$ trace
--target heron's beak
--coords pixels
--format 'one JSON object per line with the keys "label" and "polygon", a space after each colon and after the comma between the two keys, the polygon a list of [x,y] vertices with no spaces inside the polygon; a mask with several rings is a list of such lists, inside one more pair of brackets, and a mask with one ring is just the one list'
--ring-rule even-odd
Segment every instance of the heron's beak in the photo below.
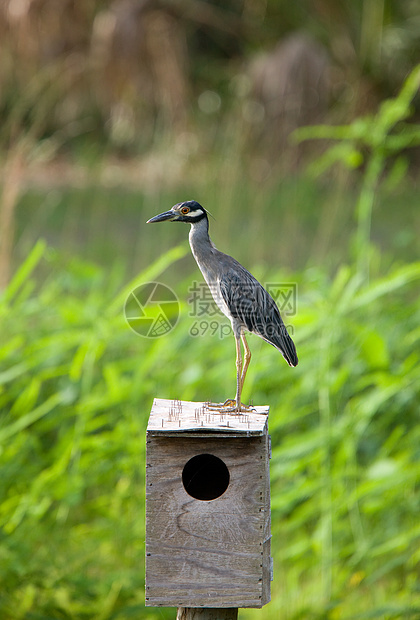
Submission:
{"label": "heron's beak", "polygon": [[147,223],[151,223],[167,221],[173,220],[177,218],[177,214],[172,210],[169,210],[153,217],[146,222]]}

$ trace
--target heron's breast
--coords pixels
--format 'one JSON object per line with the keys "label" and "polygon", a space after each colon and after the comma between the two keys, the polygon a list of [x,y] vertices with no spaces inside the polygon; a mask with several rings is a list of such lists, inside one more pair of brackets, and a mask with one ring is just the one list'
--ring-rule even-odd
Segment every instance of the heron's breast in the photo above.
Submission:
{"label": "heron's breast", "polygon": [[221,293],[219,280],[216,274],[213,269],[208,267],[205,261],[201,260],[195,256],[197,263],[204,278],[207,284],[212,296],[216,304],[223,314],[230,319],[229,311]]}

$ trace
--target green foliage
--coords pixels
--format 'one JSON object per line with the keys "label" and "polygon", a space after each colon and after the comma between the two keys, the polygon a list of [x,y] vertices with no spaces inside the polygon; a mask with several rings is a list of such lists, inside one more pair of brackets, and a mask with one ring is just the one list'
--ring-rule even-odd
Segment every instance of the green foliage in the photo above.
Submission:
{"label": "green foliage", "polygon": [[[362,3],[350,5],[278,2],[264,4],[206,6],[206,20],[191,20],[186,44],[194,50],[186,119],[198,114],[195,99],[203,89],[213,89],[221,99],[221,113],[192,126],[175,147],[153,129],[157,109],[141,124],[134,152],[148,144],[165,155],[114,183],[114,175],[102,175],[100,153],[118,150],[108,117],[113,113],[97,106],[108,98],[91,94],[91,78],[77,78],[92,67],[73,52],[34,70],[5,57],[2,108],[1,150],[17,160],[15,185],[23,194],[18,210],[15,276],[0,296],[0,617],[8,620],[173,618],[174,611],[144,608],[144,452],[146,423],[153,397],[221,401],[235,392],[234,342],[219,329],[203,328],[186,302],[193,277],[177,262],[188,250],[184,232],[170,227],[144,232],[138,222],[170,205],[191,191],[216,213],[218,241],[248,266],[259,264],[259,278],[264,281],[263,261],[305,269],[295,273],[270,272],[267,282],[295,281],[298,286],[298,313],[292,320],[300,361],[298,368],[289,369],[276,351],[255,337],[250,339],[253,356],[243,396],[258,404],[269,403],[273,454],[271,469],[274,573],[273,602],[261,610],[240,610],[241,619],[419,618],[420,466],[418,408],[420,397],[419,263],[392,254],[398,247],[412,256],[415,237],[416,192],[393,193],[407,178],[407,149],[420,143],[420,126],[409,122],[420,81],[420,67],[414,70],[397,96],[384,102],[375,115],[362,117],[347,125],[304,128],[295,133],[298,139],[326,139],[336,141],[311,167],[317,177],[339,162],[348,172],[352,187],[333,182],[328,192],[306,176],[283,178],[268,154],[251,152],[240,105],[233,94],[232,74],[254,48],[273,48],[281,35],[302,28],[324,42],[343,71],[343,85],[362,74],[384,92],[383,70],[386,63],[390,85],[405,71],[419,42],[415,35],[415,3]],[[123,305],[131,289],[154,278],[169,282],[180,297],[181,317],[176,329],[164,338],[145,340],[132,333],[123,319]],[[86,187],[65,189],[56,185],[62,169],[51,167],[45,189],[25,188],[19,162],[48,162],[67,149],[91,175]],[[357,192],[353,263],[347,253],[354,194]],[[126,277],[115,256],[135,265],[152,264],[134,277]],[[386,229],[391,240],[382,254],[370,241]],[[63,249],[61,253],[39,241],[28,253],[33,239],[45,235]],[[184,243],[165,254],[161,250],[182,237]],[[126,191],[134,179],[145,192]],[[372,217],[375,203],[380,203],[382,219]],[[253,243],[243,244],[245,224]],[[92,17],[84,20],[88,43]],[[349,46],[357,53],[337,58]],[[168,139],[174,127],[169,114]],[[325,20],[326,12],[339,17]]]}
{"label": "green foliage", "polygon": [[[0,309],[2,320],[0,390],[1,415],[0,438],[1,479],[0,483],[1,573],[0,615],[5,618],[71,618],[109,617],[117,603],[125,618],[137,613],[143,607],[144,475],[144,438],[146,414],[151,402],[153,386],[143,372],[142,349],[123,321],[122,306],[126,291],[117,292],[115,274],[108,274],[91,264],[85,264],[76,259],[64,271],[55,254],[39,242],[2,295]],[[131,283],[130,287],[157,276],[171,262],[183,254],[185,249],[175,248]],[[35,287],[32,272],[43,257],[48,274],[44,283]]]}
{"label": "green foliage", "polygon": [[[215,401],[233,394],[235,373],[233,340],[206,333],[199,339],[188,334],[194,321],[185,302],[191,277],[176,288],[181,300],[182,317],[176,329],[163,338],[147,340],[135,336],[124,322],[122,310],[126,294],[140,283],[156,278],[188,248],[175,248],[119,291],[120,271],[108,272],[74,258],[65,269],[55,252],[38,243],[1,297],[0,441],[1,615],[6,618],[170,618],[174,613],[144,609],[144,431],[153,396]],[[420,605],[417,581],[420,500],[418,493],[420,436],[417,421],[420,392],[419,329],[420,312],[415,294],[420,278],[420,263],[395,266],[386,277],[375,276],[367,287],[352,267],[343,266],[331,282],[321,271],[309,270],[299,277],[299,313],[293,318],[301,364],[291,371],[275,351],[257,338],[251,338],[253,359],[244,395],[259,403],[271,403],[270,430],[273,439],[272,484],[273,553],[275,561],[274,601],[261,611],[241,611],[244,618],[354,617],[401,617]],[[32,273],[41,265],[46,276],[41,284]],[[284,274],[270,274],[270,281],[284,281]]]}
{"label": "green foliage", "polygon": [[[400,92],[396,97],[383,102],[376,115],[358,118],[348,125],[342,126],[321,126],[305,127],[295,131],[294,136],[297,141],[312,139],[330,139],[339,141],[328,149],[324,156],[319,158],[312,167],[312,171],[319,175],[338,161],[351,169],[366,165],[358,201],[356,206],[357,228],[355,243],[355,253],[360,275],[368,280],[369,274],[369,254],[372,214],[378,187],[386,165],[391,157],[400,155],[402,150],[420,145],[420,125],[403,123],[413,113],[412,102],[419,89],[420,83],[420,65],[418,65],[407,78]],[[391,177],[400,177],[405,171],[406,167],[398,156],[390,173]]]}

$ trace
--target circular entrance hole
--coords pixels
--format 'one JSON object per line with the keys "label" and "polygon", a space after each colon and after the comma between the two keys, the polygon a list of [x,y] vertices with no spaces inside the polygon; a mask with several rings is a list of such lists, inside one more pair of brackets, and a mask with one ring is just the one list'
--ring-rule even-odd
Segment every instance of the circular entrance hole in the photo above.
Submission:
{"label": "circular entrance hole", "polygon": [[199,500],[206,501],[215,499],[221,496],[226,490],[229,484],[230,478],[229,471],[225,463],[219,458],[210,454],[200,454],[192,458],[185,464],[182,474],[182,479],[183,485],[187,493],[194,498]]}

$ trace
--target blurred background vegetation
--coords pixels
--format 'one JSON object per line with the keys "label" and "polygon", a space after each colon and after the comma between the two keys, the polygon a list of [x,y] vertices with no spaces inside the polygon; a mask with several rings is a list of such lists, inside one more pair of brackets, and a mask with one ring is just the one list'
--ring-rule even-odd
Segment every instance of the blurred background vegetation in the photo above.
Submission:
{"label": "blurred background vegetation", "polygon": [[[166,225],[146,229],[145,220],[181,200],[196,198],[213,213],[212,236],[217,246],[235,256],[263,282],[295,282],[299,288],[297,314],[286,319],[293,327],[300,360],[298,368],[289,370],[276,351],[251,336],[253,355],[244,397],[270,406],[274,578],[271,603],[262,610],[240,610],[240,619],[420,618],[420,471],[419,262],[420,0],[287,1],[283,0],[100,0],[1,0],[0,7],[0,601],[2,619],[173,619],[174,610],[144,608],[144,456],[145,428],[153,397],[221,400],[232,395],[235,378],[233,338],[192,337],[188,287],[200,277],[188,247],[186,227]],[[132,334],[123,318],[125,296],[138,284],[156,279],[176,289],[182,309],[179,325],[168,336],[148,341]]]}

